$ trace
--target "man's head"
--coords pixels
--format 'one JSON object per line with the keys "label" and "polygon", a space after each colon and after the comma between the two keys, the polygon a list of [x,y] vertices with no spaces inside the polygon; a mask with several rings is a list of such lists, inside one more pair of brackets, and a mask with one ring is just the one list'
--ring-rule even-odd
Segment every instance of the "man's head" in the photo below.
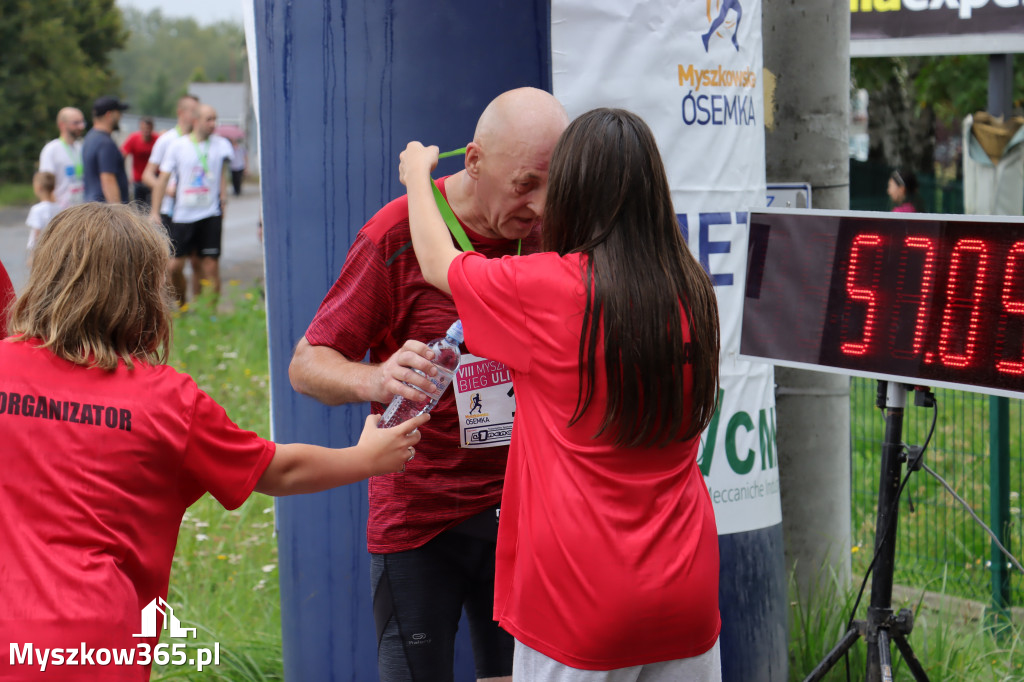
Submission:
{"label": "man's head", "polygon": [[208,138],[213,132],[217,124],[217,112],[211,105],[202,104],[197,107],[194,131],[198,139],[203,140]]}
{"label": "man's head", "polygon": [[70,207],[55,216],[37,243],[34,260],[26,286],[11,313],[11,330],[28,338],[37,338],[56,355],[76,364],[112,369],[122,360],[131,367],[134,361],[162,362],[166,357],[170,334],[170,311],[165,272],[170,258],[170,241],[165,231],[126,205],[90,202]]}
{"label": "man's head", "polygon": [[144,139],[149,140],[152,136],[154,125],[153,117],[145,116],[140,118],[138,129]]}
{"label": "man's head", "polygon": [[193,95],[185,95],[178,100],[176,109],[179,129],[184,133],[191,132],[195,122],[196,112],[199,102],[198,98]]}
{"label": "man's head", "polygon": [[66,140],[74,140],[81,137],[85,129],[85,119],[80,109],[69,107],[65,107],[58,112],[57,119],[57,124],[60,136]]}
{"label": "man's head", "polygon": [[522,88],[502,93],[489,104],[479,119],[473,141],[466,147],[466,171],[474,183],[475,204],[485,223],[475,227],[489,231],[482,236],[495,238],[518,239],[527,236],[540,221],[544,207],[549,164],[552,151],[569,120],[564,108],[550,93],[534,88]]}
{"label": "man's head", "polygon": [[103,130],[110,131],[118,130],[122,112],[130,107],[128,104],[120,101],[117,97],[104,97],[97,98],[93,105],[93,122],[94,126]]}

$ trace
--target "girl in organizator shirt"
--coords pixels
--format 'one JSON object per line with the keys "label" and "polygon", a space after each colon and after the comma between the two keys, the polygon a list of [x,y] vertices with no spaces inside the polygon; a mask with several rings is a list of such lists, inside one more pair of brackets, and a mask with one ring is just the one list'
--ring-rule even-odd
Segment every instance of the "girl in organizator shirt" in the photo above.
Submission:
{"label": "girl in organizator shirt", "polygon": [[494,618],[516,638],[514,678],[518,681],[720,680],[718,588],[718,541],[711,500],[696,461],[699,436],[713,414],[718,393],[719,321],[713,286],[681,236],[661,158],[650,130],[638,116],[622,110],[598,109],[578,117],[565,131],[552,155],[543,223],[543,254],[493,259],[456,251],[432,197],[429,174],[437,160],[437,149],[411,142],[401,157],[400,177],[408,192],[413,244],[426,280],[453,295],[470,352],[503,362],[512,369],[517,408],[502,501],[497,551]]}
{"label": "girl in organizator shirt", "polygon": [[[148,644],[151,653],[157,638],[132,637],[141,630],[141,610],[158,597],[166,599],[172,558],[183,513],[207,491],[229,510],[239,507],[254,490],[269,495],[309,493],[404,469],[426,420],[418,417],[392,429],[376,429],[377,416],[369,416],[358,444],[341,450],[302,444],[275,444],[236,426],[221,407],[189,378],[164,364],[170,339],[170,310],[165,273],[171,248],[166,234],[127,206],[88,202],[60,212],[40,238],[28,283],[11,311],[10,337],[0,343],[0,461],[3,468],[0,507],[0,641],[39,652],[46,649],[127,650]],[[149,680],[150,665],[89,665],[79,660],[74,666],[51,664],[40,680]],[[0,670],[0,679],[35,679],[39,666],[13,664]]]}

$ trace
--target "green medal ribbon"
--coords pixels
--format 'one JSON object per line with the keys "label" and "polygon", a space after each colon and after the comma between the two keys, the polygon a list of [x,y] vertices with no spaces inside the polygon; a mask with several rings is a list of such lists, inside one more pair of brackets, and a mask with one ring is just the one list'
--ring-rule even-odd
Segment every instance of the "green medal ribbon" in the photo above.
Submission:
{"label": "green medal ribbon", "polygon": [[[442,218],[463,252],[471,252],[475,250],[464,229],[459,222],[443,194],[440,191],[436,183],[431,178],[431,184],[436,203]],[[438,154],[439,159],[465,154],[466,148],[462,148]],[[522,240],[520,238],[517,245],[517,255],[521,255]]]}
{"label": "green medal ribbon", "polygon": [[74,161],[75,177],[80,178],[84,177],[84,168],[81,155],[73,146],[69,145],[61,137],[61,142],[65,149],[69,158]]}
{"label": "green medal ribbon", "polygon": [[197,155],[206,175],[209,176],[210,170],[208,164],[208,154],[210,146],[210,142],[208,138],[206,141],[206,151],[201,153],[197,139],[194,134],[190,134],[189,138],[192,143]]}

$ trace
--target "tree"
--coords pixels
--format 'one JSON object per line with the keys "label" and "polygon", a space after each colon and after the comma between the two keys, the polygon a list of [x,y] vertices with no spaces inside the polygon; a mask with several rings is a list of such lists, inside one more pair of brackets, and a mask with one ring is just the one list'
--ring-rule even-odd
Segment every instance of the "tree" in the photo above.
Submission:
{"label": "tree", "polygon": [[[201,27],[194,19],[165,17],[158,9],[145,13],[129,7],[124,12],[125,24],[131,34],[123,49],[112,54],[113,69],[123,80],[125,97],[134,104],[133,111],[154,116],[175,117],[174,105],[179,96],[185,94],[191,82],[240,81],[247,68],[244,33],[240,24],[225,21]],[[159,86],[166,94],[159,98],[153,90]]]}
{"label": "tree", "polygon": [[[850,60],[853,86],[869,90],[869,131],[872,139],[870,158],[895,166],[906,167],[930,174],[934,172],[936,127],[941,127],[958,135],[961,122],[967,115],[987,108],[988,57],[984,55],[951,55],[953,56],[865,58]],[[1016,69],[1014,93],[1024,92],[1024,71]],[[1014,106],[1019,110],[1022,102],[1018,99]]]}
{"label": "tree", "polygon": [[109,65],[110,52],[124,44],[126,38],[121,13],[112,0],[0,0],[0,92],[4,93],[0,101],[0,181],[26,182],[35,169],[42,146],[56,135],[55,118],[58,110],[65,106],[79,107],[88,117],[93,99],[104,94],[117,94],[118,82]]}

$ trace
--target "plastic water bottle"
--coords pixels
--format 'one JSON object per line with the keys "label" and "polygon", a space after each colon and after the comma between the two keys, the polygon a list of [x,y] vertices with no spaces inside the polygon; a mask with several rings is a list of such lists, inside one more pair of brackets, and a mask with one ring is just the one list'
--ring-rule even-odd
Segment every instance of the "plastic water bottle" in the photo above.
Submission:
{"label": "plastic water bottle", "polygon": [[423,413],[428,412],[434,407],[453,379],[461,358],[459,347],[463,340],[463,332],[461,320],[456,320],[443,337],[431,341],[426,345],[434,352],[435,356],[432,362],[437,370],[437,375],[429,378],[436,388],[435,393],[429,394],[416,387],[422,394],[422,400],[410,400],[400,395],[395,396],[378,422],[378,428],[387,428],[395,426]]}

